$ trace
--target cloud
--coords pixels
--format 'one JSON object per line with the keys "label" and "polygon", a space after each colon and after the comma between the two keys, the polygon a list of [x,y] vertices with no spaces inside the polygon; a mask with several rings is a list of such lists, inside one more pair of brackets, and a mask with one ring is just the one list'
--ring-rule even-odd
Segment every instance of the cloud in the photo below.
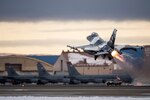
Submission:
{"label": "cloud", "polygon": [[123,45],[123,44],[128,45],[128,44],[131,45],[150,45],[150,38],[149,40],[150,37],[138,36],[131,36],[129,37],[118,37],[117,40],[118,42],[116,43]]}
{"label": "cloud", "polygon": [[72,44],[76,42],[77,41],[78,41],[79,43],[83,41],[81,40],[76,40],[78,39],[74,40],[69,39],[71,40],[67,39],[69,40],[61,39],[34,39],[32,40],[1,40],[0,43],[1,48],[6,47],[14,47],[12,48],[17,47],[34,47],[32,46],[41,47],[48,47],[57,45],[58,47],[62,45],[66,46],[68,43]]}
{"label": "cloud", "polygon": [[[31,47],[35,46],[38,47],[48,47],[55,46],[59,47],[60,46],[64,46],[64,48],[68,45],[77,45],[77,41],[78,43],[78,45],[84,45],[84,40],[85,42],[84,38],[83,40],[78,39],[74,38],[76,39],[66,39],[68,40],[64,39],[35,39],[29,40],[31,39],[27,40],[1,40],[0,43],[1,48],[10,47],[14,48],[15,47],[30,47],[32,49]],[[149,37],[136,37],[136,39],[132,39],[135,37],[119,37],[121,38],[117,38],[117,40],[116,44],[121,44],[122,46],[122,44],[126,45],[130,44],[131,45],[143,45],[145,42],[145,44],[149,44],[150,42]],[[129,41],[126,41],[127,40]]]}
{"label": "cloud", "polygon": [[150,1],[148,0],[10,0],[1,0],[0,3],[0,21],[32,21],[51,20],[118,20],[116,21],[125,20],[150,20],[150,5],[149,7]]}

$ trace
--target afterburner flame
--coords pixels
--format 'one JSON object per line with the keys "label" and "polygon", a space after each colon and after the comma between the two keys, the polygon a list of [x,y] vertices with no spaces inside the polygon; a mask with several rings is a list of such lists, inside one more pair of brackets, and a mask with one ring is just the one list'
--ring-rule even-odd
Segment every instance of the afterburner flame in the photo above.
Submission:
{"label": "afterburner flame", "polygon": [[122,56],[115,50],[114,49],[111,53],[112,56],[117,59],[123,62],[124,62],[124,60],[123,56]]}

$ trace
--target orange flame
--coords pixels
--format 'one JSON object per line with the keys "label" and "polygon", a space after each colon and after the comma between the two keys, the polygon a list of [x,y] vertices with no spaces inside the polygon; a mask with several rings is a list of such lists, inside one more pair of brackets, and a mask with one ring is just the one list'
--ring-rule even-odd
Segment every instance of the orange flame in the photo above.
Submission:
{"label": "orange flame", "polygon": [[114,49],[111,53],[112,56],[117,59],[123,62],[124,62],[124,60],[123,56],[118,53],[119,52],[115,50]]}

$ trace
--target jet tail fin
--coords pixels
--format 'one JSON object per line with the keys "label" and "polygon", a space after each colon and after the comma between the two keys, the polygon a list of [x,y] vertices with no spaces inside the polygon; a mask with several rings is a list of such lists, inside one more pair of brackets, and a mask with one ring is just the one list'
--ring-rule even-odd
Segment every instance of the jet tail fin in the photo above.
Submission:
{"label": "jet tail fin", "polygon": [[51,74],[49,74],[41,63],[37,63],[37,67],[39,76],[49,76]]}
{"label": "jet tail fin", "polygon": [[68,72],[70,76],[72,76],[81,75],[71,63],[72,62],[67,62]]}
{"label": "jet tail fin", "polygon": [[12,66],[7,66],[6,70],[7,68],[8,77],[11,76],[11,77],[14,76],[19,76],[17,72],[16,72]]}
{"label": "jet tail fin", "polygon": [[114,49],[114,47],[116,35],[117,30],[115,29],[114,29],[109,41],[108,40],[108,45],[112,48]]}

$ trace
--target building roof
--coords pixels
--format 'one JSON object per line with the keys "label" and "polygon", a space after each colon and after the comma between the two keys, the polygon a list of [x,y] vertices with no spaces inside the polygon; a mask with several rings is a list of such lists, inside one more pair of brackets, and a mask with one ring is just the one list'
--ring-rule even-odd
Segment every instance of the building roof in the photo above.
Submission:
{"label": "building roof", "polygon": [[43,61],[49,64],[54,65],[57,60],[59,56],[60,55],[27,55],[17,54],[13,54],[9,53],[11,54],[5,53],[0,53],[0,58],[7,57],[11,57],[9,56],[13,57],[11,56],[18,57],[28,57],[32,58]]}
{"label": "building roof", "polygon": [[57,60],[59,56],[57,55],[30,55],[32,56],[27,56],[29,57],[38,59],[48,63],[54,65]]}

